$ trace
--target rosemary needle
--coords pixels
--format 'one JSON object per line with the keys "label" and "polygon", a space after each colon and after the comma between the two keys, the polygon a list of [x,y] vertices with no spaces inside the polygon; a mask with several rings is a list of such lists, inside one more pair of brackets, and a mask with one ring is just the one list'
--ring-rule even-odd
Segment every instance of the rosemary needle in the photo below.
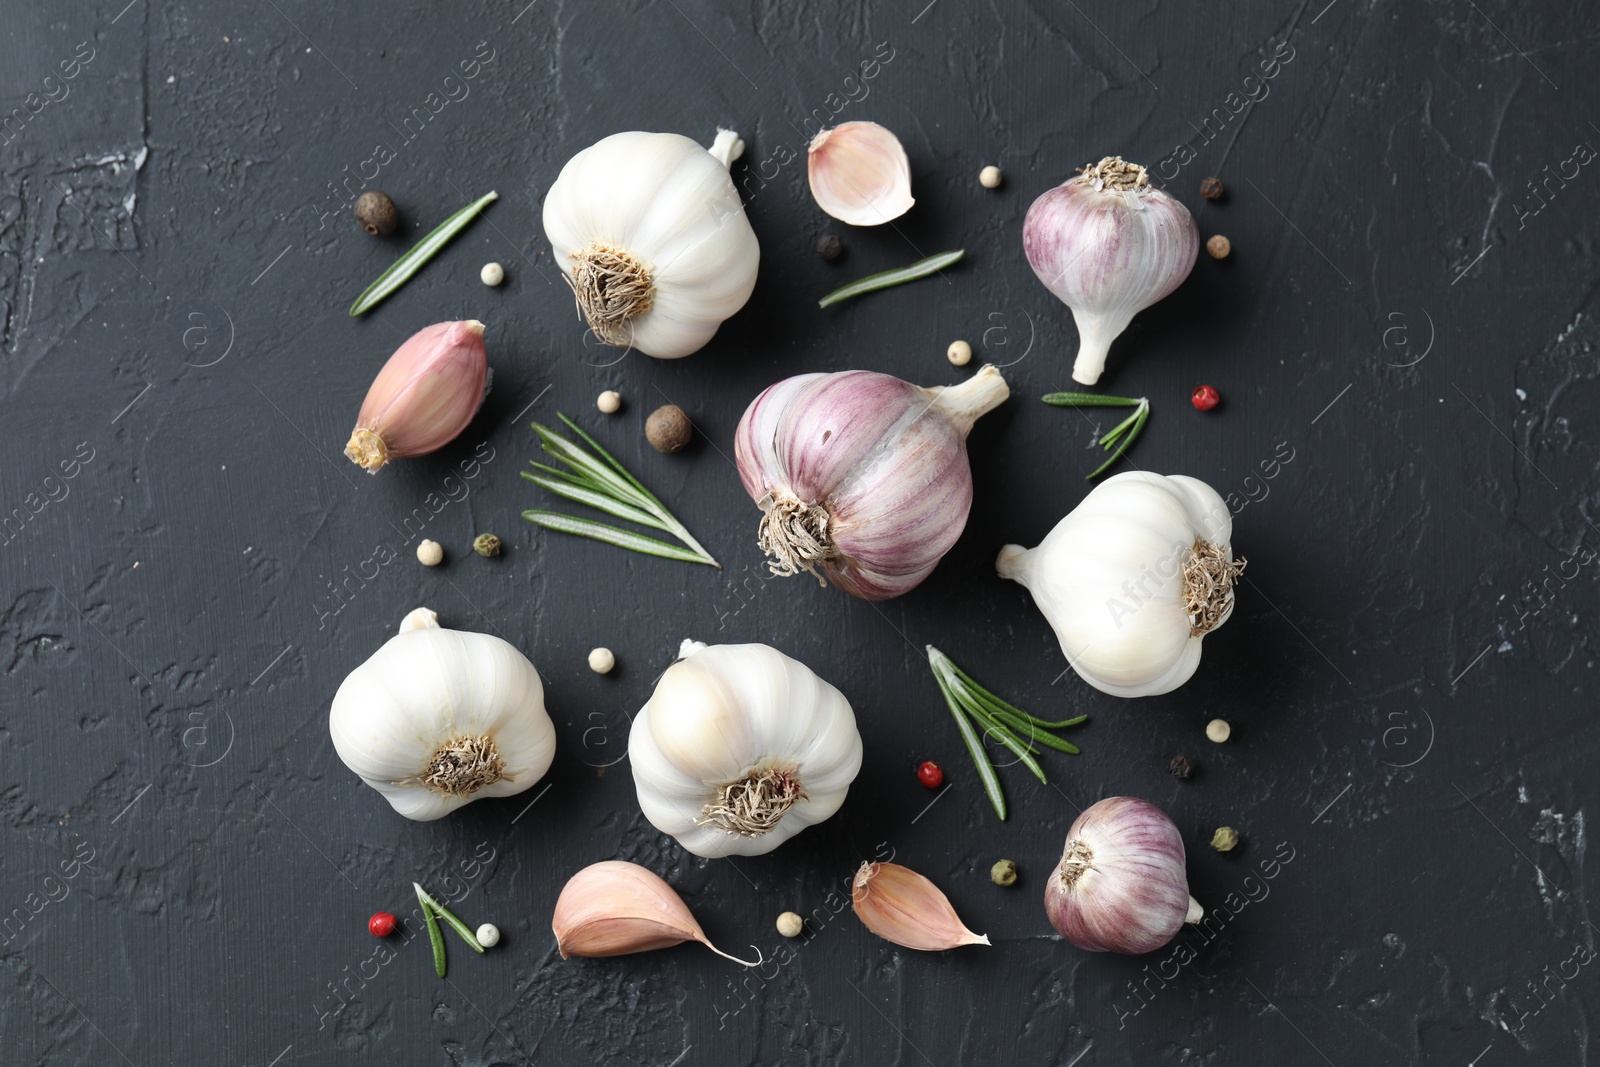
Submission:
{"label": "rosemary needle", "polygon": [[1007,818],[1007,806],[999,780],[979,733],[993,738],[1006,748],[1042,782],[1047,780],[1035,756],[1039,753],[1035,743],[1075,755],[1080,749],[1047,731],[1077,725],[1087,719],[1085,715],[1055,722],[1046,721],[1017,708],[981,686],[936,648],[929,645],[926,650],[937,684],[953,717],[986,792],[1000,819]]}
{"label": "rosemary needle", "polygon": [[351,317],[358,317],[378,304],[404,284],[446,244],[490,203],[498,198],[497,192],[491,192],[456,212],[426,236],[385,271],[360,294],[348,312]]}
{"label": "rosemary needle", "polygon": [[824,308],[861,294],[898,285],[933,274],[961,260],[964,255],[964,248],[926,258],[908,266],[871,275],[848,284],[830,293],[818,301],[818,306]]}
{"label": "rosemary needle", "polygon": [[435,915],[441,918],[477,952],[481,954],[485,951],[484,947],[478,940],[474,932],[450,911],[420,887],[419,883],[414,883],[420,899]]}
{"label": "rosemary needle", "polygon": [[428,931],[433,954],[435,968],[437,976],[442,979],[446,976],[447,971],[445,947],[441,931],[431,905],[431,899],[418,883],[413,883],[415,888]]}
{"label": "rosemary needle", "polygon": [[649,555],[714,566],[721,566],[673,515],[634,475],[567,416],[557,415],[592,451],[538,423],[532,424],[546,451],[566,468],[529,461],[538,473],[522,472],[522,477],[564,498],[636,524],[666,532],[677,538],[683,547],[600,522],[544,510],[525,510],[522,517],[543,527],[596,540]]}
{"label": "rosemary needle", "polygon": [[1043,396],[1043,402],[1056,406],[1080,407],[1135,407],[1135,411],[1097,441],[1108,451],[1115,450],[1100,466],[1086,476],[1086,480],[1091,480],[1100,475],[1128,452],[1142,431],[1149,415],[1150,406],[1147,398],[1133,398],[1075,392],[1059,392]]}

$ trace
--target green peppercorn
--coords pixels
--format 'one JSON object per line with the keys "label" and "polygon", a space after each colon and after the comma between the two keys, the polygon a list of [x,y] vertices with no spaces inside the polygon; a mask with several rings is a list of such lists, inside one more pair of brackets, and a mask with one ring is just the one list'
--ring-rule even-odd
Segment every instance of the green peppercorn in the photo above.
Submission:
{"label": "green peppercorn", "polygon": [[1211,841],[1211,847],[1220,852],[1229,852],[1239,844],[1239,834],[1233,827],[1223,826],[1216,830]]}
{"label": "green peppercorn", "polygon": [[387,194],[377,190],[367,190],[355,202],[354,213],[363,230],[370,235],[378,236],[387,235],[393,232],[397,226],[398,216],[394,203]]}
{"label": "green peppercorn", "polygon": [[491,533],[477,535],[473,542],[473,550],[482,557],[494,557],[501,554],[501,541],[497,536]]}
{"label": "green peppercorn", "polygon": [[1017,868],[1014,862],[1008,859],[1001,859],[994,864],[991,869],[991,878],[994,884],[1001,886],[1010,886],[1016,883],[1018,876]]}

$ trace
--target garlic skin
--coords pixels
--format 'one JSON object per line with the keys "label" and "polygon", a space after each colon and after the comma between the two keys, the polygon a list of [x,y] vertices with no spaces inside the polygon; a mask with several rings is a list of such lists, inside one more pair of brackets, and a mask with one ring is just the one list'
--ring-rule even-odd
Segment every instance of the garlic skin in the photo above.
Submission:
{"label": "garlic skin", "polygon": [[710,857],[765,855],[805,828],[836,813],[861,766],[862,742],[846,697],[803,664],[763,644],[709,646],[685,640],[678,661],[664,672],[648,702],[633,719],[627,751],[641,809],[651,823],[697,856]]}
{"label": "garlic skin", "polygon": [[1080,347],[1073,368],[1073,380],[1088,386],[1098,383],[1111,343],[1125,330],[1136,313],[1169,295],[1186,279],[1196,261],[1199,245],[1198,229],[1186,206],[1150,184],[1145,168],[1109,156],[1034,200],[1024,221],[1023,244],[1029,263],[1043,284],[1070,308],[1080,335]]}
{"label": "garlic skin", "polygon": [[545,196],[542,221],[556,261],[574,292],[580,314],[596,337],[606,344],[633,348],[659,359],[681,358],[701,349],[712,337],[722,322],[743,307],[755,285],[760,249],[728,170],[745,148],[735,132],[720,129],[710,151],[689,138],[669,133],[626,132],[610,135],[571,158]]}
{"label": "garlic skin", "polygon": [[1070,828],[1062,859],[1047,881],[1044,900],[1049,921],[1066,940],[1083,950],[1139,954],[1155,951],[1170,942],[1186,921],[1198,922],[1204,912],[1188,892],[1183,841],[1173,821],[1155,805],[1129,796],[1103,799],[1083,811]]}
{"label": "garlic skin", "polygon": [[921,951],[940,951],[972,944],[991,945],[987,935],[977,935],[966,928],[944,894],[927,878],[899,864],[863,862],[852,882],[852,903],[858,918],[875,934],[903,947]]}
{"label": "garlic skin", "polygon": [[815,201],[824,212],[840,221],[859,226],[881,225],[901,216],[915,204],[910,192],[911,177],[908,158],[898,138],[884,127],[868,121],[852,121],[819,132],[808,146],[808,182]]}
{"label": "garlic skin", "polygon": [[762,510],[757,540],[770,557],[771,573],[782,576],[807,571],[825,585],[828,578],[851,595],[875,601],[909,592],[930,573],[964,530],[973,492],[965,441],[975,421],[1009,397],[1009,388],[992,364],[958,386],[922,388],[888,375],[865,371],[803,374],[766,388],[746,409],[735,435],[735,458],[745,490]]}
{"label": "garlic skin", "polygon": [[678,894],[663,879],[641,866],[630,862],[612,860],[594,864],[576,873],[565,885],[556,904],[551,923],[562,958],[619,956],[674,946],[688,940],[697,941],[719,955],[745,966],[757,966],[761,960],[751,964],[724,953],[712,945]]}
{"label": "garlic skin", "polygon": [[997,573],[1026,587],[1054,630],[1072,669],[1094,688],[1111,695],[1128,698],[1164,694],[1190,679],[1200,662],[1202,638],[1228,620],[1234,605],[1233,585],[1246,561],[1232,559],[1230,511],[1214,490],[1196,478],[1129,471],[1104,480],[1033,549],[1007,544],[998,555]]}
{"label": "garlic skin", "polygon": [[409,819],[431,822],[479,798],[509,796],[526,790],[545,774],[554,758],[555,730],[545,709],[542,685],[535,667],[512,645],[493,635],[443,629],[420,608],[407,616],[405,625],[417,627],[397,633],[344,679],[332,702],[328,724],[335,749],[346,766],[385,797],[395,810]]}
{"label": "garlic skin", "polygon": [[469,425],[487,393],[489,374],[483,337],[486,325],[476,320],[439,323],[422,329],[401,345],[384,365],[369,390],[344,453],[369,473],[375,473],[391,459],[428,454],[448,444]]}

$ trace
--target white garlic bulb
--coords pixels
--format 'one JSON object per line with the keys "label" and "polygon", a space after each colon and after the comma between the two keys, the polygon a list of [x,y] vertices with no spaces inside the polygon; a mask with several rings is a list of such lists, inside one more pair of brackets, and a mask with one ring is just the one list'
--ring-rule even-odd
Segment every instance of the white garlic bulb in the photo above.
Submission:
{"label": "white garlic bulb", "polygon": [[1025,585],[1055,632],[1071,667],[1090,685],[1113,696],[1134,697],[1167,693],[1190,679],[1200,660],[1202,638],[1228,619],[1234,604],[1233,586],[1246,561],[1232,559],[1230,512],[1216,492],[1199,479],[1134,471],[1117,475],[1100,484],[1033,549],[1007,544],[996,562],[1000,575]]}
{"label": "white garlic bulb", "polygon": [[666,670],[632,725],[628,754],[642,811],[652,824],[698,856],[713,857],[766,854],[806,827],[826,819],[838,810],[862,762],[862,743],[846,697],[803,664],[763,644],[709,646],[685,640],[678,661]]}
{"label": "white garlic bulb", "polygon": [[478,798],[508,796],[528,789],[548,771],[555,750],[555,731],[544,705],[542,684],[535,668],[513,645],[493,635],[441,629],[432,613],[420,608],[406,617],[402,630],[347,676],[334,697],[329,722],[334,747],[343,763],[386,798],[399,814],[418,821],[435,820]]}
{"label": "white garlic bulb", "polygon": [[710,151],[678,134],[627,132],[610,135],[571,158],[547,193],[542,220],[556,260],[573,289],[580,313],[596,337],[606,344],[633,348],[657,358],[678,358],[695,352],[709,341],[722,322],[743,307],[755,285],[760,249],[727,168],[743,153],[744,144],[733,131],[720,130]]}

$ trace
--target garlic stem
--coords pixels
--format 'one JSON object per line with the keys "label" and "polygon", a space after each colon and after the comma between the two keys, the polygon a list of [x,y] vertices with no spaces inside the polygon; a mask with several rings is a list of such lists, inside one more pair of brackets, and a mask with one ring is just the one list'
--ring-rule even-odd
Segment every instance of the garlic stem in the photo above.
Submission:
{"label": "garlic stem", "polygon": [[735,131],[724,129],[719,127],[712,146],[708,150],[711,155],[728,168],[741,157],[745,149],[745,143]]}
{"label": "garlic stem", "polygon": [[932,406],[944,413],[959,429],[963,435],[969,431],[978,418],[992,410],[1008,398],[1011,392],[996,366],[987,363],[970,379],[955,386],[930,388],[926,391],[933,395]]}
{"label": "garlic stem", "polygon": [[1089,316],[1081,316],[1074,310],[1074,320],[1080,335],[1080,345],[1073,367],[1073,380],[1084,385],[1096,385],[1103,372],[1111,344],[1127,327],[1131,321],[1131,315],[1118,323],[1095,318],[1084,321]]}
{"label": "garlic stem", "polygon": [[1018,582],[1025,569],[1024,560],[1029,550],[1020,545],[1012,544],[1006,544],[999,552],[996,563],[997,572],[1000,577]]}

